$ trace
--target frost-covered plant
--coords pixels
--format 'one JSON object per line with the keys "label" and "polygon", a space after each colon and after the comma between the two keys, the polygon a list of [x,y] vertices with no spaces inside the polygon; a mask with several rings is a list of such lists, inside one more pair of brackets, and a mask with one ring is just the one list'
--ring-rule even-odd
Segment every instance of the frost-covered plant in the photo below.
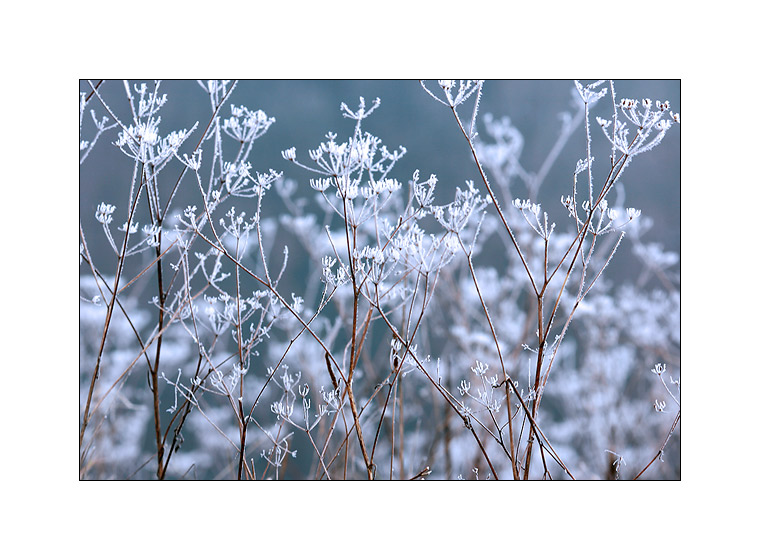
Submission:
{"label": "frost-covered plant", "polygon": [[[512,211],[493,205],[505,234],[509,274],[501,278],[489,274],[489,282],[478,281],[481,274],[492,270],[478,271],[469,263],[475,293],[452,314],[466,319],[452,332],[462,349],[470,349],[472,358],[500,365],[492,386],[506,388],[506,418],[499,417],[488,392],[470,393],[470,380],[461,380],[459,387],[463,407],[473,414],[507,459],[513,478],[529,478],[535,444],[539,445],[542,478],[556,476],[549,467],[554,461],[564,476],[604,477],[603,454],[610,446],[625,452],[628,458],[643,459],[634,432],[642,429],[643,410],[630,411],[630,387],[635,384],[636,364],[649,363],[658,356],[651,349],[660,347],[677,361],[679,300],[673,283],[660,271],[671,296],[660,296],[622,286],[614,294],[612,286],[600,280],[622,240],[625,228],[642,214],[638,209],[614,207],[608,200],[633,157],[660,144],[670,126],[681,119],[665,102],[642,100],[643,111],[637,111],[637,102],[627,99],[617,103],[612,81],[606,89],[601,81],[585,86],[576,81],[576,116],[567,116],[558,139],[541,168],[535,174],[525,170],[520,161],[523,139],[507,118],[497,122],[488,115],[484,121],[493,143],[481,141],[476,132],[477,97],[469,128],[460,120],[459,105],[482,85],[475,82],[440,81],[441,96],[422,85],[429,94],[451,109],[461,132],[465,137],[489,195],[498,200],[489,173],[512,204]],[[573,129],[586,123],[586,154],[576,163],[570,192],[560,199],[571,220],[570,230],[560,233],[536,201],[511,197],[517,180],[523,183],[526,193],[535,200],[545,176]],[[595,184],[589,113],[610,90],[613,110],[610,120],[598,119],[611,145],[610,166],[601,185]],[[635,333],[656,323],[655,312],[665,320],[664,329],[647,341]],[[574,319],[581,321],[583,335],[564,345]],[[593,302],[616,306],[609,319],[592,310]],[[654,310],[650,316],[625,312],[633,306]],[[545,396],[551,412],[545,420],[538,410]],[[617,478],[623,455],[611,453]],[[472,372],[482,380],[486,365],[479,361]],[[471,310],[478,303],[488,328]],[[550,377],[556,378],[554,393],[546,390]],[[482,451],[494,476],[498,476],[490,458]],[[645,253],[638,241],[635,246],[638,255]],[[658,260],[674,264],[673,255]],[[656,305],[646,301],[653,296],[660,299]],[[567,465],[572,457],[576,466],[572,471]],[[512,407],[512,394],[519,398]],[[607,131],[614,122],[614,134]],[[478,405],[472,410],[466,402]]]}
{"label": "frost-covered plant", "polygon": [[[609,201],[631,159],[661,143],[669,127],[680,119],[665,102],[615,100],[614,83],[575,84],[575,114],[566,116],[557,141],[537,173],[528,172],[521,163],[522,135],[507,119],[482,118],[492,142],[484,142],[476,132],[483,81],[441,80],[435,92],[422,81],[423,89],[449,109],[474,158],[484,193],[473,182],[445,187],[454,197],[441,203],[437,174],[393,176],[406,148],[391,149],[367,129],[365,122],[379,110],[380,100],[339,105],[344,118],[354,123],[345,134],[329,132],[303,158],[301,145],[282,149],[283,160],[312,175],[305,190],[281,170],[254,166],[255,145],[277,122],[264,111],[230,103],[238,82],[198,82],[210,103],[210,115],[177,131],[162,131],[161,111],[170,101],[160,85],[123,83],[126,102],[120,110],[102,94],[102,82],[88,82],[80,98],[80,165],[90,165],[95,144],[115,129],[112,146],[133,164],[128,188],[96,206],[95,218],[102,232],[80,232],[80,404],[80,470],[82,478],[145,477],[152,462],[156,478],[451,478],[474,471],[476,478],[531,478],[531,466],[541,464],[543,478],[627,477],[627,468],[643,475],[677,435],[680,416],[678,277],[671,270],[679,257],[641,239],[651,223],[636,210]],[[570,136],[585,124],[586,148],[560,201],[569,220],[558,228],[539,202],[542,183]],[[634,255],[646,265],[637,285],[616,285],[603,276],[626,231],[630,231]],[[591,110],[610,92],[613,113],[596,119],[610,144],[610,167],[599,185],[591,141]],[[656,431],[668,401],[679,409],[660,441],[641,435],[641,425]],[[95,262],[93,243],[110,251],[117,263]],[[84,115],[89,110],[95,131],[91,139],[82,138]],[[639,376],[654,364],[659,384]],[[470,102],[468,124],[459,116]]]}

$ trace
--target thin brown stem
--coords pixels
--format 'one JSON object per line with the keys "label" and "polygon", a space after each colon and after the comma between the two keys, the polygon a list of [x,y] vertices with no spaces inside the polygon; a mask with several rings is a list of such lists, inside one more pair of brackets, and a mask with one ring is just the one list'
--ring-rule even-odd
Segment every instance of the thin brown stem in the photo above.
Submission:
{"label": "thin brown stem", "polygon": [[[129,227],[127,227],[125,233],[121,251],[117,260],[116,274],[114,280],[114,285],[111,291],[111,297],[106,312],[106,316],[95,365],[93,373],[91,377],[80,430],[79,441],[80,450],[82,445],[85,433],[90,417],[90,408],[94,392],[96,382],[99,377],[101,363],[115,304],[127,251],[129,235]],[[139,196],[140,190],[138,190],[130,209],[127,223],[131,225]]]}
{"label": "thin brown stem", "polygon": [[646,472],[653,463],[663,455],[666,446],[676,429],[680,421],[681,417],[681,411],[679,410],[675,418],[670,430],[663,443],[655,455],[652,459],[636,476],[633,480],[637,480]]}

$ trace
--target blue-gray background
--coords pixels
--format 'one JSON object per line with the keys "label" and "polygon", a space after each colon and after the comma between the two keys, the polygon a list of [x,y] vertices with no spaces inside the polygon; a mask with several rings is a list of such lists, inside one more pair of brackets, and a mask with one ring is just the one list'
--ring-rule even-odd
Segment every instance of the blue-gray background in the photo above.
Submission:
{"label": "blue-gray background", "polygon": [[[470,178],[482,189],[469,149],[448,108],[432,100],[415,80],[241,80],[230,99],[230,103],[264,111],[277,122],[256,142],[250,161],[254,170],[265,171],[272,168],[297,181],[300,193],[307,193],[309,175],[281,157],[280,151],[295,145],[301,158],[308,162],[308,149],[315,148],[329,130],[344,138],[351,132],[353,122],[341,117],[340,102],[355,108],[361,95],[369,102],[379,96],[383,104],[364,124],[364,129],[380,137],[391,150],[401,144],[409,150],[391,174],[405,184],[417,168],[423,178],[434,172],[438,177],[439,200],[452,199],[454,189]],[[572,80],[488,80],[484,87],[479,115],[490,113],[497,118],[508,115],[526,139],[521,162],[526,170],[536,172],[554,143],[560,129],[559,113],[575,111],[571,96],[576,95]],[[646,239],[660,242],[666,249],[680,253],[680,127],[674,126],[657,149],[636,157],[622,178],[626,194],[625,205],[635,207],[654,220],[654,227]],[[118,133],[113,128],[105,134],[80,172],[80,218],[85,231],[93,231],[95,208],[102,201],[117,205],[115,221],[121,218],[132,168],[130,160],[111,145]],[[199,120],[199,127],[179,152],[191,152],[211,114],[207,95],[194,80],[169,80],[162,82],[160,91],[168,95],[168,102],[161,111],[161,134],[191,126]],[[562,194],[569,194],[575,162],[585,156],[585,140],[582,128],[577,129],[543,185],[539,202],[561,229],[566,214],[559,201]],[[616,97],[668,99],[674,112],[680,111],[680,82],[676,80],[615,80]],[[130,120],[122,81],[107,81],[98,89],[119,118],[126,123]],[[603,173],[608,144],[592,116],[593,145],[599,175]],[[609,94],[593,113],[603,115],[610,112]],[[84,120],[83,138],[92,138],[89,113]],[[95,98],[87,105],[99,115],[106,114]],[[177,177],[169,168],[163,173],[165,188],[170,189],[167,177]],[[512,191],[514,196],[526,196],[520,185]],[[80,91],[89,92],[87,81],[81,81]],[[221,116],[229,117],[229,107],[224,107]],[[134,85],[144,81],[153,86],[150,80],[131,80]],[[470,103],[462,112],[464,117],[470,111]],[[183,207],[181,196],[174,208]],[[438,90],[435,79],[428,84]],[[480,125],[483,140],[489,140]],[[171,163],[179,173],[179,162]],[[620,271],[622,263],[618,262],[615,270]],[[99,247],[91,247],[97,256]]]}

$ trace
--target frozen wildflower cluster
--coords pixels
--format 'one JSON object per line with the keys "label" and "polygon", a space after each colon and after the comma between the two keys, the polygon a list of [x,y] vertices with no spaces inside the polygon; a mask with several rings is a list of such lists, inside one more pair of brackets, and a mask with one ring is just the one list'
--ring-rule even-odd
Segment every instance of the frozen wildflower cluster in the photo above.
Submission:
{"label": "frozen wildflower cluster", "polygon": [[[647,239],[652,223],[645,210],[623,205],[621,178],[634,160],[661,144],[680,117],[665,100],[617,98],[614,82],[574,83],[570,112],[563,115],[558,141],[537,171],[524,162],[525,136],[508,117],[478,116],[486,82],[449,80],[421,84],[474,162],[472,179],[451,185],[406,147],[388,147],[371,129],[383,110],[380,99],[335,103],[343,125],[316,138],[305,135],[277,148],[282,159],[262,164],[256,149],[278,122],[263,109],[246,107],[235,97],[237,81],[199,81],[209,112],[167,132],[161,115],[173,101],[158,82],[136,84],[126,81],[107,91],[103,81],[83,81],[80,105],[80,170],[85,175],[108,146],[131,170],[105,200],[93,202],[95,231],[80,227],[80,474],[81,478],[236,479],[518,479],[679,478],[680,415],[680,256]],[[559,197],[547,199],[542,188],[558,154],[574,135],[587,139]],[[638,277],[616,282],[605,272],[624,247]],[[289,176],[295,171],[308,177],[302,184]],[[414,172],[399,171],[409,158]]]}

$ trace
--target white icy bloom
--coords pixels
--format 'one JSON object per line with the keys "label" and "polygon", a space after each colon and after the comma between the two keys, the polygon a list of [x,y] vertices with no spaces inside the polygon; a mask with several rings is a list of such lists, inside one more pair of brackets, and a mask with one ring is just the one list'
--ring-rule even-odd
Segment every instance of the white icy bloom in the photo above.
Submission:
{"label": "white icy bloom", "polygon": [[359,258],[367,259],[368,260],[372,260],[381,264],[385,261],[383,253],[379,248],[375,247],[364,247],[359,254]]}
{"label": "white icy bloom", "polygon": [[110,224],[112,220],[112,215],[116,208],[115,206],[104,203],[100,203],[96,211],[95,215],[97,220],[105,225]]}
{"label": "white icy bloom", "polygon": [[604,81],[601,80],[588,85],[584,86],[577,80],[575,80],[575,86],[579,94],[582,101],[592,106],[600,99],[605,96],[607,92],[606,87],[596,92],[596,88]]}
{"label": "white icy bloom", "polygon": [[202,157],[202,149],[200,149],[189,157],[187,154],[183,154],[180,160],[188,167],[193,170],[197,171],[201,167]]}
{"label": "white icy bloom", "polygon": [[667,120],[660,120],[653,126],[658,130],[663,131],[663,132],[669,129],[672,124],[672,122]]}
{"label": "white icy bloom", "polygon": [[317,149],[312,150],[308,150],[309,155],[312,160],[317,161],[321,159],[323,155],[324,151],[320,145]]}
{"label": "white icy bloom", "polygon": [[159,142],[158,125],[161,119],[151,120],[143,123],[139,123],[136,128],[130,127],[137,137],[141,139],[141,143],[150,145],[154,145]]}
{"label": "white icy bloom", "polygon": [[270,410],[279,418],[289,419],[292,414],[293,410],[293,405],[284,403],[281,401],[274,401],[270,406]]}
{"label": "white icy bloom", "polygon": [[[581,159],[576,163],[576,167],[575,174],[577,175],[589,168],[589,159]],[[603,121],[607,124],[602,124],[603,120],[598,118],[598,120],[602,126],[606,126],[611,123],[608,121]],[[595,158],[591,157],[590,161],[592,165]]]}
{"label": "white icy bloom", "polygon": [[118,227],[119,231],[125,232],[129,229],[128,233],[133,235],[137,231],[139,226],[139,222],[133,222],[128,228],[128,224],[125,222],[122,226]]}
{"label": "white icy bloom", "polygon": [[353,180],[347,176],[341,176],[337,178],[337,184],[338,190],[337,195],[341,198],[352,200],[358,195],[359,191],[358,185],[359,185],[358,180]]}
{"label": "white icy bloom", "polygon": [[417,183],[419,172],[415,171],[413,183],[413,187],[414,195],[420,207],[425,208],[429,207],[434,202],[434,191],[438,180],[434,174],[431,174],[427,181],[421,183]]}
{"label": "white icy bloom", "polygon": [[455,235],[447,235],[444,239],[444,243],[446,250],[453,254],[454,254],[458,251],[460,247],[458,239]]}
{"label": "white icy bloom", "polygon": [[293,387],[295,387],[299,382],[301,377],[301,373],[297,372],[294,376],[290,374],[286,368],[281,377],[282,385],[283,389],[287,392],[292,392]]}
{"label": "white icy bloom", "polygon": [[376,196],[376,192],[372,186],[368,184],[360,188],[360,192],[361,196],[365,199],[370,199]]}
{"label": "white icy bloom", "polygon": [[471,96],[475,92],[479,90],[483,83],[483,80],[438,80],[438,86],[442,89],[445,100],[439,97],[427,88],[423,79],[420,84],[428,94],[439,102],[452,108],[458,106]]}
{"label": "white icy bloom", "polygon": [[157,247],[159,244],[159,239],[160,229],[157,225],[148,224],[143,227],[143,232],[147,239],[147,244],[151,247]]}
{"label": "white icy bloom", "polygon": [[465,380],[461,380],[458,389],[460,393],[460,395],[462,395],[466,394],[469,390],[471,386],[471,384]]}
{"label": "white icy bloom", "polygon": [[157,93],[149,93],[145,96],[147,91],[146,84],[141,84],[139,90],[136,86],[137,91],[140,95],[140,99],[138,103],[138,115],[141,117],[151,115],[157,112],[166,102],[168,98],[166,94],[164,94],[159,97]]}
{"label": "white icy bloom", "polygon": [[184,209],[183,214],[189,221],[189,226],[194,226],[196,222],[196,216],[197,206],[193,205],[192,206],[188,206]]}
{"label": "white icy bloom", "polygon": [[275,119],[269,117],[261,110],[252,111],[243,106],[236,106],[232,105],[231,108],[232,117],[224,120],[222,125],[222,129],[226,134],[242,143],[252,141],[262,136],[275,121]]}
{"label": "white icy bloom", "polygon": [[629,98],[625,98],[620,101],[620,106],[622,109],[626,109],[630,110],[635,108],[637,104],[637,101]]}
{"label": "white icy bloom", "polygon": [[[661,142],[666,132],[671,128],[672,124],[680,122],[680,115],[670,112],[671,120],[667,119],[666,112],[670,107],[670,103],[666,101],[662,102],[658,100],[653,104],[650,98],[644,98],[641,103],[634,99],[624,98],[617,104],[624,116],[634,127],[634,136],[632,140],[629,139],[630,133],[627,124],[621,119],[616,122],[614,127],[610,127],[610,121],[600,118],[596,119],[602,127],[605,135],[612,144],[614,148],[631,157],[640,153],[650,150]],[[652,136],[653,130],[657,134]]]}
{"label": "white icy bloom", "polygon": [[474,213],[482,211],[491,202],[490,197],[482,197],[475,187],[473,181],[466,181],[467,189],[456,188],[455,200],[448,205],[432,208],[433,214],[438,222],[448,231],[455,233],[460,233]]}
{"label": "white icy bloom", "polygon": [[248,370],[246,366],[239,363],[235,363],[233,366],[232,373],[235,376],[240,377],[245,376]]}
{"label": "white icy bloom", "polygon": [[374,187],[375,192],[379,193],[388,192],[394,192],[401,188],[401,184],[398,180],[394,179],[384,178],[374,183],[373,187]]}
{"label": "white icy bloom", "polygon": [[300,313],[301,312],[303,308],[304,300],[301,296],[297,296],[293,293],[292,295],[291,293],[292,301],[293,299],[291,306],[296,313]]}
{"label": "white icy bloom", "polygon": [[334,257],[327,255],[323,257],[321,261],[323,268],[331,269],[337,261]]}
{"label": "white icy bloom", "polygon": [[310,179],[310,184],[311,188],[319,192],[323,192],[329,188],[331,184],[330,178],[319,178],[317,179]]}
{"label": "white icy bloom", "polygon": [[476,361],[476,365],[470,369],[472,370],[475,375],[481,376],[485,374],[489,368],[488,364],[485,364],[479,361]]}
{"label": "white icy bloom", "polygon": [[[163,164],[170,158],[176,155],[179,148],[195,129],[199,123],[197,121],[190,130],[185,129],[171,132],[164,139],[160,138],[158,126],[160,122],[160,117],[152,118],[139,122],[135,125],[130,125],[127,129],[120,132],[115,145],[120,148],[123,153],[136,160],[145,163],[151,162],[155,167]],[[185,157],[179,159],[187,165],[192,164],[192,160]]]}
{"label": "white icy bloom", "polygon": [[184,141],[188,134],[187,129],[183,129],[179,131],[173,131],[165,138],[161,142],[162,147],[162,151],[167,151],[176,152],[176,150]]}
{"label": "white icy bloom", "polygon": [[599,125],[605,128],[611,124],[611,121],[602,118],[597,116],[596,119]]}
{"label": "white icy bloom", "polygon": [[352,111],[345,102],[341,103],[340,107],[343,112],[344,117],[350,118],[361,121],[372,113],[379,106],[381,102],[380,98],[375,98],[372,107],[367,110],[364,98],[360,96],[359,99],[359,106],[356,111]]}
{"label": "white icy bloom", "polygon": [[350,277],[350,273],[349,272],[344,265],[338,269],[336,278],[337,280],[337,285],[341,285],[348,281]]}

